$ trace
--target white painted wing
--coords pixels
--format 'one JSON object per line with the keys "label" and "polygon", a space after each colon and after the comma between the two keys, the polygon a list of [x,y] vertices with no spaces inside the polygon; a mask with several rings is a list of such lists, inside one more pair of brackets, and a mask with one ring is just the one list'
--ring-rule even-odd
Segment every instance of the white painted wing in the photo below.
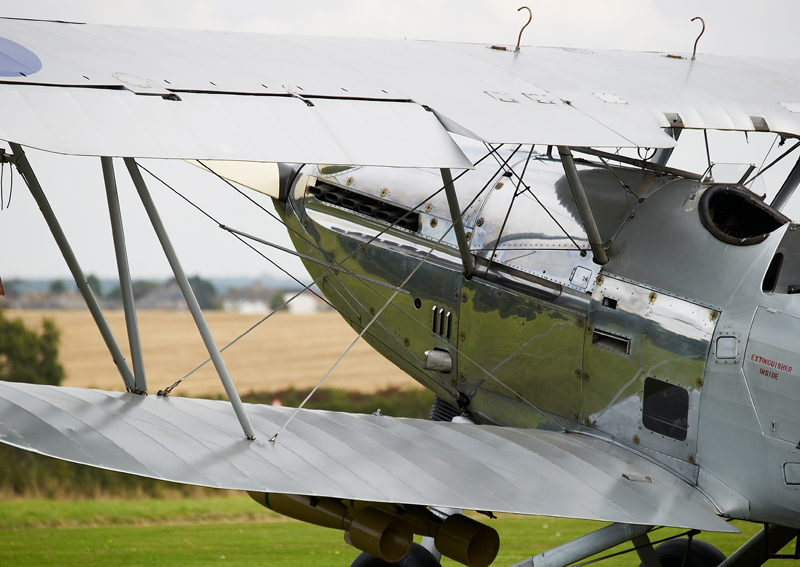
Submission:
{"label": "white painted wing", "polygon": [[[627,450],[587,435],[307,410],[303,410],[272,446],[268,441],[294,409],[246,404],[258,439],[246,441],[230,406],[227,402],[180,398],[143,397],[125,393],[0,382],[0,442],[65,460],[153,478],[217,488],[326,496],[351,499],[554,516],[732,532],[738,530],[717,516],[713,505],[696,489],[654,463]],[[628,481],[623,475],[651,478],[652,482]]]}
{"label": "white painted wing", "polygon": [[[685,127],[748,131],[764,130],[800,136],[800,63],[796,60],[762,60],[699,55],[696,61],[660,53],[634,53],[523,47],[520,53],[497,50],[485,45],[286,36],[119,27],[0,19],[1,137],[23,144],[67,153],[189,158],[432,166],[465,166],[465,159],[445,135],[442,127],[491,143],[526,143],[605,147],[671,147],[675,142],[662,131],[676,115]],[[163,99],[176,94],[182,101]],[[294,95],[305,97],[313,108]]]}

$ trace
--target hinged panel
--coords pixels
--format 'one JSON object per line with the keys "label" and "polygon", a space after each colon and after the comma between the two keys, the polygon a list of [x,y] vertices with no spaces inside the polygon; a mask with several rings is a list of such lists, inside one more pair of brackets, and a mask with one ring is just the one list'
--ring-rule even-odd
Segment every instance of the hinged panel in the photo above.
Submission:
{"label": "hinged panel", "polygon": [[605,276],[601,278],[593,293],[585,336],[583,403],[582,416],[585,424],[611,434],[623,442],[640,446],[692,463],[696,448],[698,408],[705,366],[718,313],[706,307],[637,285]]}
{"label": "hinged panel", "polygon": [[501,424],[531,427],[546,427],[553,424],[549,419],[542,420],[540,414],[535,408],[570,419],[576,419],[580,410],[581,383],[580,372],[583,346],[584,318],[571,312],[555,309],[547,303],[474,279],[462,287],[458,341],[460,351],[458,389],[471,398],[471,406]]}

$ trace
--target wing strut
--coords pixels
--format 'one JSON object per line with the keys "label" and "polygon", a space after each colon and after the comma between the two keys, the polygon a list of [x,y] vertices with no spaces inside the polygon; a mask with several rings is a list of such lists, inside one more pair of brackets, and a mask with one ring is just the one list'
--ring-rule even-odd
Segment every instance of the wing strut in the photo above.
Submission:
{"label": "wing strut", "polygon": [[136,381],[94,295],[67,239],[47,199],[21,146],[12,142],[10,144],[18,169],[26,181],[30,191],[36,201],[86,303],[121,375],[128,391],[134,392],[136,388]]}
{"label": "wing strut", "polygon": [[134,158],[124,158],[125,163],[159,240],[203,340],[246,437],[251,440],[255,439],[255,432],[219,350],[216,344],[187,278],[177,257],[152,199]]}
{"label": "wing strut", "polygon": [[584,189],[580,179],[569,147],[563,146],[559,146],[558,148],[564,170],[577,205],[583,220],[588,239],[593,252],[594,262],[598,264],[603,265],[608,262],[608,257],[603,245],[595,220]]}
{"label": "wing strut", "polygon": [[654,526],[620,523],[614,523],[569,542],[517,563],[511,567],[563,567],[607,550],[626,542],[645,535]]}
{"label": "wing strut", "polygon": [[133,393],[146,393],[147,387],[140,339],[131,281],[127,252],[112,157],[101,157],[101,162],[106,190],[120,284],[130,350],[133,366],[135,388]]}
{"label": "wing strut", "polygon": [[464,275],[468,280],[472,277],[475,265],[474,260],[470,252],[469,245],[466,237],[462,219],[463,214],[460,208],[455,190],[454,184],[450,169],[444,168],[440,170],[444,184],[446,196],[450,211],[459,251],[461,256],[464,270]]}

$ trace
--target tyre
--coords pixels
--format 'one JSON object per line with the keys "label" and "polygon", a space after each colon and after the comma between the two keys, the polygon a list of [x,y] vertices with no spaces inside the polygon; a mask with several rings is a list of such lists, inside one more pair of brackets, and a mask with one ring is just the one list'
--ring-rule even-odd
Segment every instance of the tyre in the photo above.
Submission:
{"label": "tyre", "polygon": [[390,563],[384,560],[364,552],[360,553],[351,564],[351,567],[441,567],[439,562],[435,558],[429,551],[417,543],[413,543],[411,549],[405,557],[398,562],[394,563]]}
{"label": "tyre", "polygon": [[[696,539],[692,539],[688,554],[685,563],[683,563],[684,556],[689,541],[688,537],[679,539],[671,540],[655,547],[655,551],[661,563],[662,567],[717,567],[726,557],[723,553],[709,543]],[[641,563],[639,567],[644,567]]]}

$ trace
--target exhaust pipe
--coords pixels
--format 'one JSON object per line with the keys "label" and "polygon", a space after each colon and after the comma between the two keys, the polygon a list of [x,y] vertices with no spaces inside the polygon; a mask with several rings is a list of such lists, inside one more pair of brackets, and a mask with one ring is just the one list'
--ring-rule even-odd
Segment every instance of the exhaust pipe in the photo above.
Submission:
{"label": "exhaust pipe", "polygon": [[335,204],[340,204],[343,198],[345,198],[345,194],[341,193],[337,191],[327,191],[324,196],[324,199],[328,202]]}
{"label": "exhaust pipe", "polygon": [[346,208],[358,211],[361,205],[365,203],[365,200],[363,199],[351,196],[347,196],[341,200],[341,205]]}
{"label": "exhaust pipe", "polygon": [[311,186],[307,188],[308,193],[320,200],[324,200],[324,196],[328,189],[321,185]]}
{"label": "exhaust pipe", "polygon": [[363,214],[370,216],[375,216],[380,207],[376,205],[370,204],[362,204],[358,206],[358,211]]}
{"label": "exhaust pipe", "polygon": [[494,560],[499,550],[499,536],[493,528],[460,514],[451,515],[443,520],[424,506],[396,506],[391,504],[349,501],[350,507],[333,498],[278,494],[248,493],[255,501],[278,513],[306,522],[321,526],[345,531],[345,541],[354,547],[391,563],[403,559],[410,549],[414,534],[432,537],[438,550],[445,556],[469,567],[488,567]]}

